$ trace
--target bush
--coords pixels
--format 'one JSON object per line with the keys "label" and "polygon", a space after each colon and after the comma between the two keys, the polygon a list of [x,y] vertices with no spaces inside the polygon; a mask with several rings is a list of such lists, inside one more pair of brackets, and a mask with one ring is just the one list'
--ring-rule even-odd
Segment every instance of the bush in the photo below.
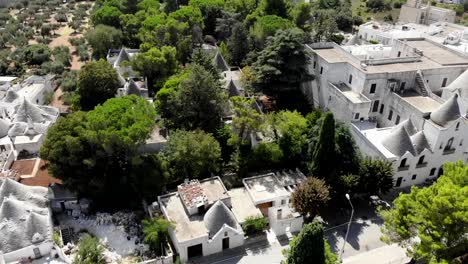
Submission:
{"label": "bush", "polygon": [[368,41],[370,42],[368,43],[375,44],[379,44],[379,41],[377,40],[372,39]]}
{"label": "bush", "polygon": [[80,240],[77,254],[72,264],[89,264],[87,263],[101,264],[105,263],[103,256],[104,247],[100,244],[99,239],[88,234],[85,234]]}
{"label": "bush", "polygon": [[63,245],[62,239],[59,232],[58,231],[54,231],[53,234],[53,239],[54,243],[60,247],[64,246]]}
{"label": "bush", "polygon": [[259,215],[260,216],[254,216],[248,217],[243,225],[243,231],[244,231],[246,235],[250,235],[262,232],[266,227],[267,226],[267,222],[265,218],[263,216]]}

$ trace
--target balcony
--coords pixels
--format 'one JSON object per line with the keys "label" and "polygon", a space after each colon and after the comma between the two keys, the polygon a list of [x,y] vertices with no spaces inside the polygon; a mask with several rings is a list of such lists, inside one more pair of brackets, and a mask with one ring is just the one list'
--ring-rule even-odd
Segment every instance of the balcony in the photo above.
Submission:
{"label": "balcony", "polygon": [[424,163],[418,163],[416,166],[416,168],[422,168],[426,167],[428,163],[426,162],[422,162]]}
{"label": "balcony", "polygon": [[398,167],[398,171],[404,171],[409,170],[409,166],[410,168],[409,164],[408,166],[402,166]]}
{"label": "balcony", "polygon": [[444,149],[443,151],[443,155],[447,155],[452,154],[454,153],[456,149],[454,148],[450,149]]}

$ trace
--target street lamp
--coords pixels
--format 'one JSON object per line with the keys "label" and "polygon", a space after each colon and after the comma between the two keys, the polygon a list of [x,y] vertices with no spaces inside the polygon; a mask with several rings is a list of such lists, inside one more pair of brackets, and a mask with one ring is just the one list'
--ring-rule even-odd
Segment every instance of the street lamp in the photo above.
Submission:
{"label": "street lamp", "polygon": [[343,262],[342,255],[344,252],[345,244],[346,244],[349,232],[352,221],[353,216],[354,212],[354,208],[352,203],[351,202],[350,197],[348,193],[346,193],[345,196],[349,202],[352,210],[351,212],[351,216],[349,221],[348,224],[346,233],[342,248],[342,251],[341,249],[339,259],[341,263]]}

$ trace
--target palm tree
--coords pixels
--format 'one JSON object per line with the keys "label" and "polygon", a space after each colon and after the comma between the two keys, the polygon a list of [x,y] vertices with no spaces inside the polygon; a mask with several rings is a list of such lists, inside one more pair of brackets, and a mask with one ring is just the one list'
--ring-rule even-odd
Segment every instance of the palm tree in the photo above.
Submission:
{"label": "palm tree", "polygon": [[157,255],[161,255],[165,254],[164,250],[164,246],[168,240],[168,228],[175,228],[175,224],[160,217],[161,218],[146,219],[142,221],[143,227],[143,231],[145,234],[144,242],[149,245],[150,249],[154,251]]}

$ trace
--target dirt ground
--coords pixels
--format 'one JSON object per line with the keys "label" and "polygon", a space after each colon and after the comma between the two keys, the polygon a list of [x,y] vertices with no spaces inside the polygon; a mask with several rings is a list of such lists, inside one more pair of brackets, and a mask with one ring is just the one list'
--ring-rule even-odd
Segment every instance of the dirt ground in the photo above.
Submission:
{"label": "dirt ground", "polygon": [[82,66],[84,63],[80,61],[78,56],[74,54],[76,50],[74,46],[69,42],[70,37],[81,37],[84,35],[80,34],[73,34],[73,29],[72,29],[67,25],[60,28],[54,32],[58,35],[48,44],[49,48],[52,48],[60,46],[68,46],[72,55],[71,70],[79,70]]}
{"label": "dirt ground", "polygon": [[50,104],[50,105],[55,107],[59,109],[61,113],[62,112],[68,112],[69,108],[69,106],[65,105],[62,100],[63,92],[60,87],[54,93],[53,98]]}
{"label": "dirt ground", "polygon": [[36,162],[36,159],[28,160],[20,160],[14,161],[11,167],[9,168],[12,170],[17,171],[20,176],[23,175],[30,175],[33,171],[34,166]]}

